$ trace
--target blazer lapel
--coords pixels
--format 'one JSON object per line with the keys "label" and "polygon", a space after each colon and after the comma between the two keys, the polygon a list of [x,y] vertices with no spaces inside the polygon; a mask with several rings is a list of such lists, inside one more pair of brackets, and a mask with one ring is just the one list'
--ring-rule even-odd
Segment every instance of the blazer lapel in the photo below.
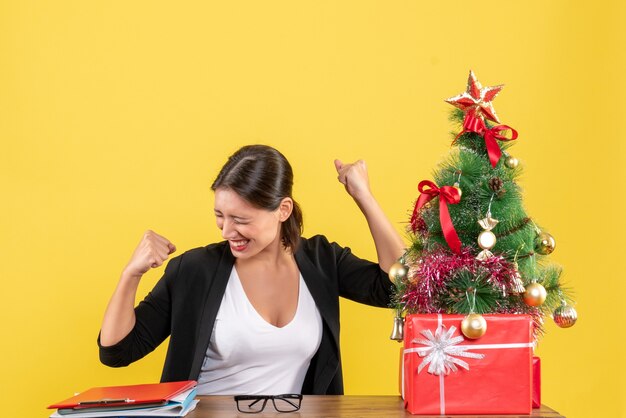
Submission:
{"label": "blazer lapel", "polygon": [[200,323],[199,326],[197,342],[189,378],[197,380],[208,348],[216,317],[221,304],[235,259],[226,244],[215,272],[212,282],[208,287]]}
{"label": "blazer lapel", "polygon": [[304,280],[314,300],[323,319],[326,323],[331,332],[336,347],[339,347],[339,311],[337,290],[332,287],[332,281],[328,278],[323,279],[319,277],[322,273],[322,269],[316,268],[314,264],[301,248],[294,256]]}

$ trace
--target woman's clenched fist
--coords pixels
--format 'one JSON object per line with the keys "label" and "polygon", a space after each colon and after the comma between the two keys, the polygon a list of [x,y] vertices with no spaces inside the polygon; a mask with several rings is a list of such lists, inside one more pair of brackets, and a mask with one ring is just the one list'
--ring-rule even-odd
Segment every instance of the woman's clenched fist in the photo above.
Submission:
{"label": "woman's clenched fist", "polygon": [[169,255],[176,251],[176,247],[166,238],[148,229],[144,234],[140,242],[134,251],[130,260],[124,270],[125,275],[139,277],[146,273],[151,268],[155,268],[161,266],[169,257]]}

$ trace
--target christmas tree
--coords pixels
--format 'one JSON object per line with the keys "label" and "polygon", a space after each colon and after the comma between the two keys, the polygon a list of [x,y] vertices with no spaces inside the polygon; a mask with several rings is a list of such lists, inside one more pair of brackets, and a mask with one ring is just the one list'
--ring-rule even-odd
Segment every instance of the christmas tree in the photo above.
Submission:
{"label": "christmas tree", "polygon": [[482,87],[471,70],[466,90],[461,94],[445,101],[457,108],[452,111],[451,120],[459,125],[452,141],[452,151],[434,172],[434,181],[424,180],[418,184],[419,195],[410,219],[409,233],[412,244],[400,261],[392,266],[390,275],[397,285],[395,304],[398,323],[402,313],[444,313],[467,314],[475,320],[474,331],[463,330],[467,337],[476,338],[482,335],[480,313],[529,314],[534,318],[536,337],[542,332],[543,319],[546,314],[552,315],[558,326],[568,327],[574,324],[576,316],[570,297],[559,281],[562,268],[547,261],[547,257],[555,248],[555,239],[525,212],[522,202],[522,193],[517,181],[521,171],[517,159],[507,152],[519,135],[513,128],[501,124],[492,103],[504,86]]}

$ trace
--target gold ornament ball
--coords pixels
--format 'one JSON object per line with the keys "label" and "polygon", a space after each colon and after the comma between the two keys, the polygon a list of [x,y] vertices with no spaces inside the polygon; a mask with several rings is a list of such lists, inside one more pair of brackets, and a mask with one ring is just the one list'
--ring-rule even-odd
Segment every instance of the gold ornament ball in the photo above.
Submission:
{"label": "gold ornament ball", "polygon": [[404,265],[399,262],[395,262],[390,268],[388,274],[390,279],[395,282],[396,280],[400,280],[404,279],[407,274],[407,269]]}
{"label": "gold ornament ball", "polygon": [[562,305],[555,310],[553,314],[553,320],[559,327],[564,328],[568,328],[572,326],[576,323],[577,319],[577,313],[573,306],[566,305]]}
{"label": "gold ornament ball", "polygon": [[543,255],[547,255],[553,252],[555,248],[555,240],[550,234],[545,232],[540,232],[537,236],[535,240],[535,249],[538,253]]}
{"label": "gold ornament ball", "polygon": [[482,231],[479,235],[477,241],[481,249],[486,250],[492,249],[495,246],[496,242],[496,237],[494,233],[490,231]]}
{"label": "gold ornament ball", "polygon": [[526,304],[530,306],[536,307],[542,305],[545,301],[547,294],[546,290],[542,284],[536,283],[530,283],[526,288],[523,297]]}
{"label": "gold ornament ball", "polygon": [[513,169],[517,167],[519,163],[519,161],[514,157],[509,155],[509,156],[506,157],[504,162],[505,166],[511,169]]}
{"label": "gold ornament ball", "polygon": [[462,195],[462,190],[461,190],[459,182],[455,182],[453,185],[453,189],[454,187],[458,192],[460,198]]}
{"label": "gold ornament ball", "polygon": [[481,337],[486,333],[487,327],[487,323],[483,316],[479,314],[468,314],[462,321],[461,326],[461,330],[464,336],[470,339],[477,339]]}

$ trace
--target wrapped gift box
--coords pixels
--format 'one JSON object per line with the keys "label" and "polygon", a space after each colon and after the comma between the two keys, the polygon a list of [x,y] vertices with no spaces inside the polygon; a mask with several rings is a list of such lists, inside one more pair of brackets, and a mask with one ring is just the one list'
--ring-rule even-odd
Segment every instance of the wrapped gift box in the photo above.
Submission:
{"label": "wrapped gift box", "polygon": [[540,357],[534,356],[532,360],[533,374],[532,402],[532,408],[541,408],[541,386]]}
{"label": "wrapped gift box", "polygon": [[407,410],[413,414],[435,415],[456,414],[530,414],[532,410],[532,353],[533,349],[532,320],[529,315],[483,315],[487,322],[487,331],[481,338],[473,340],[465,338],[460,330],[463,315],[418,314],[406,316],[405,321],[402,367],[403,396]]}

